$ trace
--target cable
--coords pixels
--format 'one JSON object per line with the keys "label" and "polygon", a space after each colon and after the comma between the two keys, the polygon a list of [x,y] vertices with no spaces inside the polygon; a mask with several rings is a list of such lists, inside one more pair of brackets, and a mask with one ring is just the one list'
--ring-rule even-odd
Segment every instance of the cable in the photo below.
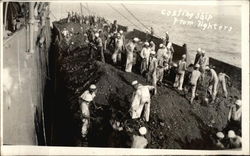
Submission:
{"label": "cable", "polygon": [[121,4],[123,7],[125,9],[129,12],[131,16],[132,16],[144,27],[145,27],[146,30],[150,31],[147,27],[147,26],[142,23],[134,14],[130,11],[129,10],[125,5],[121,3]]}
{"label": "cable", "polygon": [[142,29],[140,27],[135,24],[125,16],[115,8],[110,4],[108,3],[107,5],[112,8],[112,9],[118,13],[124,18],[131,23],[131,24],[139,29]]}
{"label": "cable", "polygon": [[57,18],[51,10],[49,11],[53,17],[57,20]]}
{"label": "cable", "polygon": [[86,2],[86,6],[82,5],[87,11],[90,16],[90,12],[91,12],[88,7],[88,4]]}

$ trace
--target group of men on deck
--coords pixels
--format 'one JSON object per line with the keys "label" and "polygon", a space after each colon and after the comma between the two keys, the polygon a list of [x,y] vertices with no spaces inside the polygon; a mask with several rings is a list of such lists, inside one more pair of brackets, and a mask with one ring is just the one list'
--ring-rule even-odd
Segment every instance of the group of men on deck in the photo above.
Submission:
{"label": "group of men on deck", "polygon": [[[185,53],[180,60],[176,62],[173,62],[174,49],[172,44],[169,40],[168,32],[166,32],[166,36],[160,45],[156,53],[156,44],[152,41],[148,42],[149,41],[144,42],[142,48],[138,53],[138,45],[142,44],[139,38],[135,37],[125,44],[125,38],[122,30],[118,30],[118,25],[116,20],[110,25],[102,21],[102,29],[97,29],[95,21],[101,21],[99,20],[92,20],[92,24],[89,23],[87,17],[82,23],[88,24],[90,27],[84,35],[89,47],[90,58],[96,58],[105,63],[104,53],[108,47],[113,50],[111,55],[111,59],[114,65],[121,65],[122,55],[125,51],[126,56],[125,72],[132,72],[133,67],[135,64],[135,57],[139,56],[141,60],[140,63],[140,73],[146,78],[150,85],[142,85],[136,80],[131,83],[134,89],[133,95],[131,101],[131,106],[129,113],[132,119],[137,119],[142,117],[145,122],[149,122],[150,110],[151,96],[157,94],[157,86],[163,84],[164,76],[171,70],[175,70],[175,79],[173,83],[173,87],[180,91],[185,90],[191,91],[190,103],[192,104],[197,95],[196,91],[200,84],[204,88],[204,83],[207,78],[209,78],[209,85],[207,91],[211,97],[211,103],[214,103],[217,95],[218,85],[221,82],[225,98],[228,96],[227,87],[227,82],[230,78],[224,73],[217,74],[214,68],[209,67],[209,60],[204,50],[198,48],[191,71],[187,70],[188,66],[186,61],[187,57]],[[85,138],[88,130],[90,116],[89,109],[89,105],[93,100],[96,95],[96,86],[92,84],[89,89],[80,96],[80,101],[82,112],[82,137]],[[185,76],[189,71],[188,84],[184,86]],[[67,30],[64,29],[62,33],[66,38],[68,34]],[[205,101],[209,101],[206,96]]]}

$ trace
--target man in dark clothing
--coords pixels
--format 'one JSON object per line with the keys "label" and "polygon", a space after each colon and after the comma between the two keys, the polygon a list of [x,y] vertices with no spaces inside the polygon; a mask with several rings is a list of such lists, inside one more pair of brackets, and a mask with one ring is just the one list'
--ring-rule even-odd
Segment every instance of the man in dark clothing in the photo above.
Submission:
{"label": "man in dark clothing", "polygon": [[201,56],[201,48],[198,48],[197,51],[197,53],[195,57],[194,65],[196,65],[198,62]]}
{"label": "man in dark clothing", "polygon": [[117,20],[114,20],[114,24],[113,22],[111,29],[111,32],[117,32],[118,31],[118,27]]}
{"label": "man in dark clothing", "polygon": [[165,40],[165,44],[163,45],[166,45],[166,47],[169,42],[169,35],[167,30]]}
{"label": "man in dark clothing", "polygon": [[94,38],[95,40],[94,32],[92,28],[91,28],[87,31],[87,35],[89,43],[89,57],[91,58],[95,58],[95,53],[94,49],[96,48],[94,45]]}
{"label": "man in dark clothing", "polygon": [[154,30],[152,26],[150,29],[150,33],[153,37],[154,33]]}

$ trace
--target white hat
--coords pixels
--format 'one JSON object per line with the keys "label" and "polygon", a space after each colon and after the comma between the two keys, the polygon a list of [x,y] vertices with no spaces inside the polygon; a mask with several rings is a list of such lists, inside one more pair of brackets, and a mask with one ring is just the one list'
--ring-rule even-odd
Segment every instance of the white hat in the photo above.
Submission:
{"label": "white hat", "polygon": [[210,68],[211,67],[207,66],[206,65],[205,70],[209,70]]}
{"label": "white hat", "polygon": [[123,34],[123,31],[121,30],[118,32],[121,34]]}
{"label": "white hat", "polygon": [[146,127],[142,127],[139,129],[139,133],[142,135],[144,135],[148,132],[147,131]]}
{"label": "white hat", "polygon": [[118,32],[117,37],[120,37],[122,35],[119,33]]}
{"label": "white hat", "polygon": [[136,37],[134,38],[133,39],[134,42],[138,42],[139,40],[140,39]]}
{"label": "white hat", "polygon": [[96,90],[94,89],[96,89],[96,85],[92,84],[90,85],[90,89]]}
{"label": "white hat", "polygon": [[163,44],[160,44],[159,47],[162,48],[163,46]]}
{"label": "white hat", "polygon": [[224,134],[221,132],[217,132],[216,135],[219,139],[223,139],[224,138]]}
{"label": "white hat", "polygon": [[195,65],[196,68],[200,68],[200,65],[198,64]]}
{"label": "white hat", "polygon": [[149,43],[147,42],[145,42],[144,45],[149,46]]}
{"label": "white hat", "polygon": [[173,63],[173,66],[175,67],[179,66],[175,63]]}
{"label": "white hat", "polygon": [[235,138],[236,136],[235,132],[233,130],[229,130],[228,133],[228,138]]}
{"label": "white hat", "polygon": [[186,58],[186,54],[184,54],[183,53],[182,58]]}
{"label": "white hat", "polygon": [[136,79],[135,81],[134,81],[131,83],[133,86],[139,83],[138,82]]}
{"label": "white hat", "polygon": [[83,100],[89,102],[91,102],[93,100],[93,96],[90,94],[85,94],[84,97],[82,97]]}
{"label": "white hat", "polygon": [[152,41],[150,41],[150,44],[154,44],[154,42]]}
{"label": "white hat", "polygon": [[168,31],[164,32],[167,34],[168,34]]}
{"label": "white hat", "polygon": [[202,51],[200,47],[199,49],[198,47],[197,52],[201,52]]}
{"label": "white hat", "polygon": [[95,33],[95,37],[99,37],[99,33]]}
{"label": "white hat", "polygon": [[205,54],[205,50],[201,50],[201,53],[204,54]]}
{"label": "white hat", "polygon": [[239,106],[241,106],[242,105],[241,100],[236,100],[235,104]]}
{"label": "white hat", "polygon": [[155,51],[151,51],[150,54],[155,55],[157,53]]}

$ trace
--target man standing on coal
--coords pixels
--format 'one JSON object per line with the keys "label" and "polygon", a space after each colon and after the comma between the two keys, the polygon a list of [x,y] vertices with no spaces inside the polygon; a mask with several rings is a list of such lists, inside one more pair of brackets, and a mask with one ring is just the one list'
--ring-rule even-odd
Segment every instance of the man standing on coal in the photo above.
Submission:
{"label": "man standing on coal", "polygon": [[205,70],[209,72],[210,76],[208,90],[209,94],[213,97],[212,98],[211,104],[213,104],[215,101],[217,93],[218,86],[219,80],[218,76],[216,72],[212,67],[211,69],[208,65],[207,67],[206,65]]}
{"label": "man standing on coal", "polygon": [[195,57],[194,65],[197,65],[195,64],[199,63],[199,61],[201,57],[201,52],[202,52],[201,48],[198,48],[197,51],[197,53]]}
{"label": "man standing on coal", "polygon": [[152,91],[156,88],[154,86],[146,85],[139,84],[138,81],[133,81],[132,84],[135,90],[132,97],[132,102],[131,107],[129,111],[130,114],[133,120],[134,119],[140,118],[142,113],[144,107],[143,118],[147,123],[149,121],[150,111],[151,96],[150,91]]}
{"label": "man standing on coal", "polygon": [[118,32],[118,27],[117,20],[114,20],[114,21],[111,28],[111,32]]}
{"label": "man standing on coal", "polygon": [[136,37],[134,38],[133,39],[133,40],[126,44],[128,45],[125,46],[126,50],[126,56],[127,54],[126,58],[127,57],[126,59],[125,72],[131,72],[132,70],[133,64],[134,50],[137,44],[137,42],[140,40]]}
{"label": "man standing on coal", "polygon": [[93,83],[92,85],[90,85],[89,89],[84,92],[79,98],[79,100],[82,116],[81,114],[82,121],[82,125],[81,132],[82,138],[86,140],[87,139],[86,136],[88,132],[89,125],[90,119],[90,115],[89,106],[90,104],[94,99],[96,95],[96,87]]}
{"label": "man standing on coal", "polygon": [[100,58],[101,61],[105,63],[105,61],[103,49],[103,45],[102,40],[99,36],[99,33],[95,33],[95,37],[94,42],[96,46],[97,55],[99,55],[96,57]]}

